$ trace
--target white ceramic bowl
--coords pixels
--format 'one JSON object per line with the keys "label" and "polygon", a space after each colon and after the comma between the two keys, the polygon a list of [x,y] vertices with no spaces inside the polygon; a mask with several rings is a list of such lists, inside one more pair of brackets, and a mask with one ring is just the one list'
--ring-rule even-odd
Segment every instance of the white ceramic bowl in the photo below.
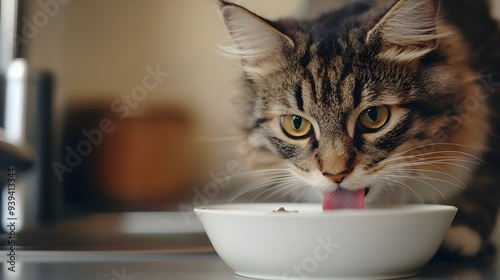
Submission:
{"label": "white ceramic bowl", "polygon": [[[323,212],[320,204],[227,204],[194,208],[217,253],[238,275],[252,278],[267,279],[382,279],[408,277],[416,274],[433,256],[439,247],[457,211],[456,207],[437,205],[389,206],[357,210],[340,210]],[[281,207],[299,212],[273,212]]]}

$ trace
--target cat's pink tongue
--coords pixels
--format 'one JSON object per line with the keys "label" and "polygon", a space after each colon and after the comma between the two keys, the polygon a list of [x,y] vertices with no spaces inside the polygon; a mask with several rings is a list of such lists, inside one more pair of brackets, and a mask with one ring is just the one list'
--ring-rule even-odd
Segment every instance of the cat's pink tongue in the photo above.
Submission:
{"label": "cat's pink tongue", "polygon": [[323,210],[351,209],[363,209],[364,207],[365,192],[363,189],[354,191],[349,190],[341,188],[339,188],[335,191],[331,192],[325,192],[323,195]]}

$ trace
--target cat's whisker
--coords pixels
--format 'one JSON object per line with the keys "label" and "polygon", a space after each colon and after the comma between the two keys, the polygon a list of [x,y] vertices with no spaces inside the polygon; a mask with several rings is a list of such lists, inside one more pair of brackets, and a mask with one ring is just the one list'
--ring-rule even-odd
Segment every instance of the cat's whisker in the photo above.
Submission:
{"label": "cat's whisker", "polygon": [[441,179],[433,178],[426,176],[415,176],[414,178],[422,179],[431,180],[435,183],[438,182],[447,184],[458,188],[465,191],[470,191],[466,188],[468,187],[464,187],[455,183],[451,182],[450,181]]}
{"label": "cat's whisker", "polygon": [[243,188],[248,189],[255,186],[264,185],[271,186],[276,183],[279,183],[284,180],[291,180],[292,178],[288,176],[278,176],[270,178],[265,178],[258,180],[254,182],[251,182],[243,186]]}
{"label": "cat's whisker", "polygon": [[476,161],[458,157],[432,157],[430,158],[419,158],[421,159],[412,158],[408,160],[404,161],[400,163],[396,163],[395,165],[403,163],[427,163],[432,162],[437,163],[442,162],[463,163],[467,163],[475,165],[480,165],[482,164]]}
{"label": "cat's whisker", "polygon": [[[421,170],[419,169],[425,170],[429,170],[427,169],[422,168],[416,169],[418,168],[412,168],[416,166],[410,166],[404,165],[408,162],[401,162],[401,163],[390,165],[388,168],[388,170],[395,170],[397,171],[402,169],[400,168],[403,168],[408,167],[417,170]],[[440,172],[447,173],[445,169],[439,166],[434,165],[430,163],[429,163],[425,165],[427,165],[432,167],[438,170],[440,170]],[[426,166],[424,165],[419,165],[422,166]]]}
{"label": "cat's whisker", "polygon": [[404,183],[394,179],[390,178],[386,178],[386,180],[389,180],[398,184],[403,185],[401,186],[395,185],[393,186],[402,188],[406,187],[407,188],[414,194],[418,197],[422,204],[424,204],[424,202],[423,200],[417,192],[407,184]]}
{"label": "cat's whisker", "polygon": [[284,193],[280,195],[279,198],[283,197],[287,195],[287,191],[290,190],[292,191],[299,188],[293,181],[289,181],[291,182],[286,182],[282,183],[270,193],[263,198],[265,200],[267,200],[274,196],[278,195],[281,191],[282,192]]}
{"label": "cat's whisker", "polygon": [[474,164],[478,165],[482,164],[479,161],[470,159],[464,157],[452,156],[437,156],[427,157],[423,157],[417,156],[419,157],[412,157],[407,159],[407,161],[421,161],[442,160],[452,160]]}
{"label": "cat's whisker", "polygon": [[379,186],[379,188],[380,188],[391,196],[395,201],[399,203],[399,201],[395,195],[386,188],[382,186]]}
{"label": "cat's whisker", "polygon": [[468,157],[483,163],[487,163],[485,161],[469,153],[464,152],[460,151],[450,150],[442,150],[444,151],[439,151],[429,152],[418,154],[408,156],[396,155],[389,157],[383,161],[385,162],[389,162],[406,159],[415,159],[424,160],[428,159],[426,157],[431,155],[448,154],[457,154],[465,156],[467,156],[462,159],[466,159]]}
{"label": "cat's whisker", "polygon": [[[291,194],[294,191],[303,187],[307,187],[304,189],[310,188],[313,192],[312,188],[308,187],[305,186],[299,183],[298,184],[294,184],[294,188],[288,190],[279,196],[279,198],[281,198]],[[297,196],[294,200],[296,203],[298,200]],[[302,196],[301,194],[299,197]]]}
{"label": "cat's whisker", "polygon": [[[297,202],[298,198],[301,198],[301,202],[304,199],[305,195],[305,193],[308,193],[308,189],[313,189],[311,188],[302,188],[302,190],[296,195],[295,196],[294,202]],[[293,185],[295,190],[300,190],[301,188],[301,184],[297,184],[297,182],[294,182]],[[282,197],[281,195],[280,197]]]}
{"label": "cat's whisker", "polygon": [[282,174],[291,174],[291,173],[290,169],[286,168],[282,169],[271,169],[257,170],[237,173],[229,176],[231,178],[239,178],[256,176],[269,175],[273,174],[277,175]]}
{"label": "cat's whisker", "polygon": [[441,158],[443,159],[436,158],[438,159],[434,159],[431,161],[429,162],[439,163],[443,162],[445,163],[449,163],[460,164],[464,167],[468,167],[479,166],[483,164],[481,163],[476,161],[465,159],[451,159]]}
{"label": "cat's whisker", "polygon": [[[424,184],[434,189],[435,190],[442,196],[446,203],[448,203],[448,200],[440,190],[431,184],[425,181],[413,176],[392,175],[387,175],[387,176],[395,178],[399,178],[411,180],[419,182]],[[426,177],[429,179],[431,178]]]}
{"label": "cat's whisker", "polygon": [[455,163],[444,161],[427,161],[423,162],[410,162],[402,163],[398,165],[394,165],[398,167],[413,166],[422,166],[436,164],[436,163],[444,165],[449,165],[459,167],[464,169],[468,171],[471,171],[471,169],[463,165]]}
{"label": "cat's whisker", "polygon": [[469,163],[478,165],[479,164],[471,161],[463,160],[457,160],[435,159],[437,160],[429,161],[433,163],[438,163],[451,164],[459,166],[470,171],[470,168],[464,165],[458,163]]}
{"label": "cat's whisker", "polygon": [[243,186],[236,191],[228,197],[228,203],[232,202],[243,195],[261,188],[266,188],[273,185],[274,184],[279,183],[284,180],[290,180],[293,178],[289,175],[285,176],[280,176],[268,178],[264,178],[256,181],[255,182],[251,182]]}
{"label": "cat's whisker", "polygon": [[419,149],[427,147],[432,145],[436,145],[433,143],[429,143],[431,144],[426,144],[417,146],[406,150],[393,155],[385,159],[384,161],[392,161],[393,159],[405,157],[412,157],[415,155],[407,156],[403,156],[406,154]]}
{"label": "cat's whisker", "polygon": [[301,193],[302,199],[301,198],[300,203],[303,203],[309,196],[315,192],[315,190],[314,189],[309,187],[309,188],[306,187],[302,185],[299,185],[299,187],[304,187],[304,191],[308,193],[307,194],[303,196]]}
{"label": "cat's whisker", "polygon": [[420,167],[430,166],[441,171],[446,172],[442,165],[454,166],[462,168],[468,171],[472,171],[469,167],[463,164],[478,164],[477,162],[464,159],[460,158],[449,158],[451,157],[443,158],[435,157],[432,159],[415,159],[405,160],[395,164],[387,165],[390,168],[413,167],[421,166]]}
{"label": "cat's whisker", "polygon": [[[428,144],[424,144],[417,146],[413,147],[402,152],[395,154],[390,157],[389,157],[385,160],[390,160],[393,158],[398,157],[413,151],[424,148],[432,146],[446,145],[447,146],[454,146],[459,147],[472,149],[477,151],[481,150],[474,147],[466,145],[454,143],[426,143]],[[470,154],[463,152],[461,152],[476,158],[476,159],[480,160],[482,160]],[[418,155],[413,155],[409,157],[416,156]],[[438,152],[443,152],[441,151],[435,151]],[[435,153],[433,152],[427,152],[430,153]]]}
{"label": "cat's whisker", "polygon": [[[463,186],[452,182],[448,180],[440,179],[427,176],[423,175],[413,175],[413,174],[411,175],[416,177],[416,178],[432,180],[434,182],[438,182],[447,184],[458,188],[464,191],[468,191],[467,186]],[[462,183],[461,181],[460,183]]]}
{"label": "cat's whisker", "polygon": [[454,166],[459,167],[468,171],[472,171],[472,169],[473,167],[462,163],[461,161],[457,161],[441,160],[436,160],[428,162],[428,165],[435,167],[438,165],[443,165]]}
{"label": "cat's whisker", "polygon": [[311,187],[306,185],[299,181],[297,183],[297,181],[293,183],[294,189],[283,194],[278,197],[281,198],[287,195],[292,191],[302,189],[297,195],[293,195],[294,199],[294,203],[295,202],[303,203],[307,198],[308,197],[317,190]]}
{"label": "cat's whisker", "polygon": [[[461,180],[454,176],[448,173],[434,170],[423,169],[411,168],[396,168],[393,166],[385,171],[386,176],[393,177],[400,177],[416,181],[418,181],[431,187],[441,194],[441,195],[447,202],[447,199],[439,189],[425,181],[421,180],[429,180],[435,183],[440,182],[448,184],[456,187],[462,190],[467,191],[467,187]],[[459,182],[462,186],[459,185],[448,180],[439,179],[439,178],[430,177],[423,173],[429,173],[447,176]],[[412,176],[407,176],[395,175],[390,172],[394,170],[398,173],[404,172],[408,172]],[[417,176],[413,175],[416,174]]]}
{"label": "cat's whisker", "polygon": [[377,189],[382,190],[389,194],[396,202],[399,202],[399,200],[395,197],[393,193],[391,192],[385,187],[380,183],[376,183],[371,186]]}
{"label": "cat's whisker", "polygon": [[252,202],[256,200],[259,196],[261,196],[266,193],[271,192],[270,194],[263,198],[264,201],[268,199],[274,195],[278,192],[282,191],[283,189],[287,189],[291,187],[290,183],[294,182],[293,181],[293,179],[289,179],[278,183],[273,184],[273,186],[264,190],[256,195],[254,197],[251,201]]}
{"label": "cat's whisker", "polygon": [[[436,181],[441,182],[447,183],[451,185],[455,186],[465,191],[467,191],[467,186],[460,180],[456,177],[452,175],[445,172],[437,171],[434,170],[420,169],[404,168],[400,168],[395,171],[405,171],[414,174],[419,174]],[[436,178],[432,178],[426,175],[421,173],[422,172],[432,173],[435,174],[444,175],[450,177],[454,179],[462,185],[460,185],[456,184],[452,182],[445,180]]]}

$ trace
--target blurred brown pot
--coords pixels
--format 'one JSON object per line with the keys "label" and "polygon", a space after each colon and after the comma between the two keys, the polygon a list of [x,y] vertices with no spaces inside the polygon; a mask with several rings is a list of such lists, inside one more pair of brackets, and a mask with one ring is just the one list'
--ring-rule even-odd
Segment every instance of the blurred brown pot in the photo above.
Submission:
{"label": "blurred brown pot", "polygon": [[196,176],[195,155],[192,136],[192,123],[188,116],[181,111],[173,110],[165,110],[162,114],[124,119],[112,119],[114,130],[105,136],[98,156],[96,169],[98,176],[97,180],[103,194],[108,198],[118,202],[136,204],[143,204],[164,202],[172,200],[186,192]]}

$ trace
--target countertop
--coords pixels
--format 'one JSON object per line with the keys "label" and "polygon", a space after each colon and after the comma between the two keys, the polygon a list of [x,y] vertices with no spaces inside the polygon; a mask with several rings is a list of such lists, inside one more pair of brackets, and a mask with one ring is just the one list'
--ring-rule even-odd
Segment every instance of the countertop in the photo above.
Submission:
{"label": "countertop", "polygon": [[[7,271],[8,265],[2,263],[3,279],[10,280],[62,280],[66,279],[120,280],[230,280],[248,279],[236,275],[215,253],[164,253],[158,252],[154,253],[122,252],[86,252],[24,251],[19,253],[16,262],[16,272]],[[408,279],[441,279],[454,280],[499,279],[500,273],[500,259],[498,255],[473,261],[448,262],[433,260],[424,268],[420,275]]]}
{"label": "countertop", "polygon": [[[11,280],[112,280],[232,280],[248,279],[236,275],[220,258],[213,250],[208,239],[204,233],[189,233],[191,234],[147,235],[132,235],[127,237],[115,238],[115,244],[134,243],[134,247],[123,250],[106,248],[98,245],[91,250],[81,250],[86,246],[75,247],[71,250],[50,250],[42,247],[36,250],[21,247],[15,251],[15,272],[9,271],[10,264],[2,261],[1,267],[3,272],[0,279]],[[435,259],[425,266],[420,275],[408,279],[474,280],[478,279],[493,280],[500,279],[500,253],[497,251],[476,260],[448,261]],[[110,238],[88,239],[87,241],[95,244],[109,244]],[[52,238],[57,239],[62,237],[42,235],[38,238],[48,239]],[[2,250],[0,259],[5,260],[8,250]],[[138,248],[148,248],[142,251]]]}

